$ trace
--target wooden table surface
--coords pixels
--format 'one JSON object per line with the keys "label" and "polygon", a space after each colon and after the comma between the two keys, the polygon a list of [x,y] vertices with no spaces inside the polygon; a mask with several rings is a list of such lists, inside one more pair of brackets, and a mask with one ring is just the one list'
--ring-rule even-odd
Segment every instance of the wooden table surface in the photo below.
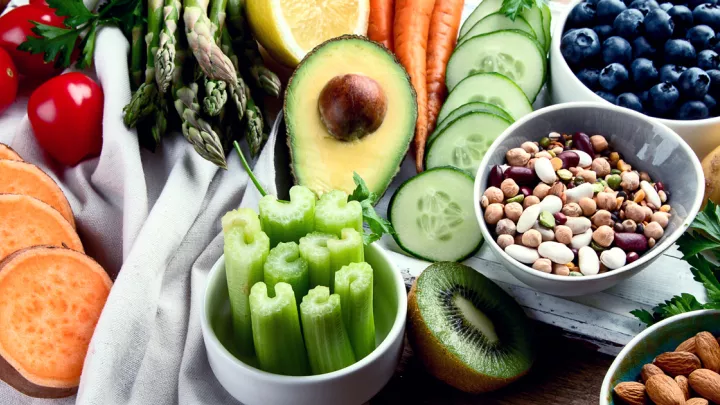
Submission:
{"label": "wooden table surface", "polygon": [[374,405],[419,404],[468,405],[480,404],[485,405],[598,405],[600,388],[605,374],[613,360],[613,357],[595,352],[588,343],[564,337],[559,329],[538,323],[535,329],[537,334],[536,339],[539,357],[530,373],[518,382],[494,393],[475,395],[465,394],[439,381],[424,371],[422,365],[412,354],[412,350],[406,342],[404,356],[396,374],[391,381],[369,404]]}

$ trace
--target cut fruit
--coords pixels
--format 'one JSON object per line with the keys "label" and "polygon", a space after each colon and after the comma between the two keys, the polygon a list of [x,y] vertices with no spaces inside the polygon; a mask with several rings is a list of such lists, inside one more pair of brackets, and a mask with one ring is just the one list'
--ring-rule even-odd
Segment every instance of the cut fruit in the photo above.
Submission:
{"label": "cut fruit", "polygon": [[451,112],[443,121],[438,124],[436,128],[430,136],[428,140],[428,145],[435,138],[453,121],[466,113],[479,111],[491,113],[497,115],[511,123],[514,122],[513,118],[504,110],[502,108],[495,105],[482,102],[473,102],[462,105]]}
{"label": "cut fruit", "polygon": [[520,305],[502,289],[490,280],[473,269],[461,264],[444,262],[431,265],[417,278],[408,296],[408,338],[414,350],[428,371],[437,378],[456,388],[469,393],[478,393],[491,391],[504,387],[528,373],[534,361],[534,348],[532,344],[532,328]]}
{"label": "cut fruit", "polygon": [[497,12],[487,16],[474,25],[470,31],[462,39],[458,40],[457,46],[458,45],[475,36],[494,32],[502,30],[519,30],[525,32],[534,37],[536,35],[533,29],[523,17],[519,16],[513,21],[503,13]]}
{"label": "cut fruit", "polygon": [[298,297],[302,297],[306,295],[309,289],[309,284],[308,263],[300,255],[298,243],[293,242],[288,242],[279,244],[270,250],[264,265],[264,280],[271,295],[275,296],[275,291],[274,287],[279,283],[286,283],[291,285]]}
{"label": "cut fruit", "polygon": [[334,190],[322,195],[316,206],[314,223],[315,231],[331,234],[340,237],[343,229],[347,228],[351,228],[361,232],[363,229],[363,224],[362,207],[358,201],[348,201],[348,194],[339,190]]}
{"label": "cut fruit", "polygon": [[426,168],[430,169],[443,166],[452,166],[460,169],[474,177],[485,154],[496,138],[512,124],[510,122],[494,114],[483,112],[469,112],[452,121],[428,146],[425,164]]}
{"label": "cut fruit", "polygon": [[7,145],[0,143],[0,159],[4,159],[16,161],[24,161],[20,156],[20,155]]}
{"label": "cut fruit", "polygon": [[26,395],[43,398],[56,398],[69,396],[76,392],[91,338],[113,283],[102,267],[91,258],[73,250],[54,247],[38,246],[15,252],[0,262],[0,379]]}
{"label": "cut fruit", "polygon": [[0,194],[18,194],[31,196],[49,205],[55,209],[75,228],[75,223],[72,210],[63,192],[53,179],[35,165],[19,161],[7,160],[0,159]]}
{"label": "cut fruit", "polygon": [[325,286],[318,286],[310,291],[302,300],[300,311],[304,338],[311,370],[314,375],[332,372],[354,364],[356,360],[350,340],[343,321],[343,314],[341,310],[341,300],[338,294],[330,294],[329,288]]}
{"label": "cut fruit", "polygon": [[313,232],[300,239],[299,246],[300,256],[308,262],[309,282],[309,286],[311,289],[317,286],[331,286],[331,276],[334,271],[331,268],[330,251],[327,246],[328,240],[337,239],[337,236],[317,232]]}
{"label": "cut fruit", "polygon": [[499,73],[511,80],[521,88],[529,100],[534,100],[542,87],[545,80],[546,60],[544,49],[533,37],[523,31],[515,30],[504,30],[476,36],[469,38],[456,48],[448,63],[446,81],[448,87],[451,91],[464,79],[476,73]]}
{"label": "cut fruit", "polygon": [[330,286],[332,291],[334,292],[335,273],[344,266],[353,263],[364,262],[364,248],[362,235],[354,229],[346,228],[341,233],[342,239],[331,239],[327,241],[327,246],[330,253],[331,282]]}
{"label": "cut fruit", "polygon": [[278,200],[276,196],[268,194],[262,198],[258,204],[260,220],[264,231],[270,239],[272,248],[281,242],[298,242],[301,237],[313,231],[314,227],[316,198],[313,192],[304,186],[295,186],[290,189],[290,202]]}
{"label": "cut fruit", "polygon": [[503,108],[515,121],[532,112],[532,106],[525,94],[520,87],[508,78],[498,73],[478,73],[462,80],[449,95],[438,116],[438,120],[444,120],[452,111],[465,104],[472,102],[485,102]]}
{"label": "cut fruit", "polygon": [[430,261],[460,261],[470,256],[479,249],[483,240],[474,212],[473,189],[474,179],[463,171],[452,167],[442,167],[428,170],[408,180],[399,187],[390,202],[388,211],[389,219],[396,231],[395,240],[403,250],[416,257]]}
{"label": "cut fruit", "polygon": [[373,269],[368,263],[360,262],[345,266],[335,273],[335,292],[340,298],[344,323],[349,336],[356,359],[360,360],[372,352],[376,348],[375,335],[375,328],[373,306]]}
{"label": "cut fruit", "polygon": [[268,297],[268,289],[265,283],[259,282],[252,287],[249,300],[251,312],[253,339],[259,365],[262,370],[277,374],[299,376],[308,375],[309,367],[301,330],[297,304],[292,287],[286,283],[278,283],[274,289],[276,294],[272,297]]}
{"label": "cut fruit", "polygon": [[520,14],[529,24],[533,29],[535,33],[535,38],[543,50],[543,54],[546,54],[545,50],[547,45],[544,33],[544,24],[543,19],[542,10],[536,6],[529,8],[524,8]]}
{"label": "cut fruit", "polygon": [[314,48],[325,41],[346,34],[365,35],[367,31],[369,11],[369,0],[339,0],[327,1],[305,0],[256,0],[247,2],[247,17],[255,38],[275,60],[293,68]]}
{"label": "cut fruit", "polygon": [[70,223],[56,210],[47,204],[30,196],[9,194],[0,195],[0,236],[2,240],[0,247],[0,261],[15,251],[33,246],[46,245],[61,247],[63,246],[84,253],[82,244],[77,234]]}
{"label": "cut fruit", "polygon": [[472,28],[477,23],[487,16],[500,11],[503,4],[503,0],[484,0],[475,8],[462,25],[459,32],[459,38],[463,38]]}

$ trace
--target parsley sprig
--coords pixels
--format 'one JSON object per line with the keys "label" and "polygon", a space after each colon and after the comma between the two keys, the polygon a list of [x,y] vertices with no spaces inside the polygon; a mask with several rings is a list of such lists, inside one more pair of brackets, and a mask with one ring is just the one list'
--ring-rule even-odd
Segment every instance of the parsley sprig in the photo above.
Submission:
{"label": "parsley sprig", "polygon": [[80,50],[80,56],[77,63],[78,68],[84,68],[91,65],[95,44],[96,35],[98,27],[106,25],[113,25],[118,27],[129,37],[131,28],[138,19],[142,19],[142,0],[110,0],[102,6],[94,13],[87,9],[81,0],[46,0],[49,6],[54,9],[57,16],[66,17],[64,23],[65,27],[56,27],[32,21],[35,26],[32,30],[38,37],[28,37],[18,48],[33,54],[44,54],[44,60],[49,63],[54,61],[55,67],[64,68],[71,66],[74,51],[76,47]]}
{"label": "parsley sprig", "polygon": [[531,9],[535,7],[541,8],[546,2],[546,0],[503,0],[503,3],[500,12],[504,13],[509,18],[514,21],[518,15],[520,15],[524,9]]}

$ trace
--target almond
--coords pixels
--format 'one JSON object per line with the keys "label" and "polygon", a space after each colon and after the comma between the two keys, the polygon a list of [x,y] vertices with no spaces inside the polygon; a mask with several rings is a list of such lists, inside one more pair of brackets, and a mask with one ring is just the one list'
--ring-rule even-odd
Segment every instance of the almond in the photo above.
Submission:
{"label": "almond", "polygon": [[708,332],[701,332],[696,335],[696,348],[698,356],[702,362],[704,368],[711,370],[717,373],[720,372],[720,345],[712,334]]}
{"label": "almond", "polygon": [[693,390],[702,397],[718,404],[720,404],[720,374],[719,374],[707,369],[698,369],[691,373],[689,377],[689,383]]}
{"label": "almond", "polygon": [[670,377],[666,375],[654,375],[649,378],[646,384],[646,391],[651,400],[657,405],[685,405],[685,398],[682,391],[675,381]]}
{"label": "almond", "polygon": [[641,383],[635,382],[622,382],[615,386],[614,391],[619,398],[623,400],[626,404],[633,405],[644,405],[648,403],[648,399],[645,386]]}
{"label": "almond", "polygon": [[686,405],[709,405],[709,401],[703,398],[691,398],[693,399],[689,399],[686,403]]}
{"label": "almond", "polygon": [[696,345],[695,336],[693,336],[682,343],[674,350],[677,352],[687,352],[691,353],[696,354]]}
{"label": "almond", "polygon": [[689,383],[687,377],[683,376],[675,376],[675,381],[683,392],[684,395],[686,400],[690,398],[690,390]]}
{"label": "almond", "polygon": [[642,367],[641,372],[641,378],[643,382],[646,382],[648,378],[652,376],[652,375],[661,374],[661,375],[665,374],[660,368],[653,364],[646,364]]}
{"label": "almond", "polygon": [[701,368],[701,363],[699,358],[694,354],[687,352],[666,352],[656,357],[653,363],[666,373],[672,376],[683,375],[687,375],[697,369]]}

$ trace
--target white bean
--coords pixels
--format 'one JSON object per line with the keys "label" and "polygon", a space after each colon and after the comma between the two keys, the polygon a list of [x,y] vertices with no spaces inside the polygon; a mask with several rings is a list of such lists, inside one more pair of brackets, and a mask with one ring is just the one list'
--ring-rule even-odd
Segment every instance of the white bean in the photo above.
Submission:
{"label": "white bean", "polygon": [[575,153],[578,155],[579,159],[579,163],[578,165],[583,168],[587,167],[592,165],[592,161],[593,161],[592,157],[586,153],[580,150],[571,150],[569,151]]}
{"label": "white bean", "polygon": [[542,209],[539,203],[531,206],[524,210],[519,219],[517,224],[516,231],[519,233],[523,233],[532,228],[537,220]]}
{"label": "white bean", "polygon": [[613,270],[621,267],[625,265],[626,261],[626,254],[621,248],[615,247],[608,250],[603,251],[600,255],[600,261],[609,269]]}
{"label": "white bean", "polygon": [[544,157],[542,157],[535,160],[534,167],[536,174],[540,180],[547,184],[553,184],[557,179],[557,177],[550,160]]}
{"label": "white bean", "polygon": [[645,181],[641,181],[640,187],[645,194],[645,199],[647,203],[651,204],[657,208],[659,208],[662,204],[661,200],[658,193],[655,189],[649,182]]}
{"label": "white bean", "polygon": [[594,193],[593,190],[593,186],[589,183],[584,183],[574,188],[564,191],[567,198],[567,202],[579,202],[583,198],[592,198]]}
{"label": "white bean", "polygon": [[542,206],[542,211],[546,211],[552,214],[554,214],[561,211],[563,204],[561,198],[555,195],[547,195],[540,204],[541,208]]}
{"label": "white bean", "polygon": [[506,247],[504,251],[510,256],[521,263],[530,264],[534,263],[539,257],[538,251],[518,244],[514,244]]}
{"label": "white bean", "polygon": [[578,260],[580,271],[583,275],[595,275],[599,273],[600,263],[598,257],[596,253],[590,246],[585,246],[580,248],[578,254],[579,257]]}
{"label": "white bean", "polygon": [[585,232],[591,228],[591,222],[589,218],[585,217],[567,217],[567,220],[565,224],[567,226],[573,231],[573,235],[577,235],[581,234]]}
{"label": "white bean", "polygon": [[566,264],[572,261],[574,257],[573,252],[566,246],[560,243],[556,242],[549,241],[541,243],[538,249],[538,253],[543,257],[550,259],[552,262],[560,264]]}
{"label": "white bean", "polygon": [[555,234],[553,230],[544,227],[540,225],[536,222],[533,226],[532,230],[533,229],[537,230],[541,235],[542,236],[542,240],[543,242],[548,241],[553,241],[555,238]]}
{"label": "white bean", "polygon": [[592,236],[593,230],[589,229],[584,232],[574,236],[573,237],[570,245],[572,248],[579,249],[586,246],[589,246],[592,240]]}

